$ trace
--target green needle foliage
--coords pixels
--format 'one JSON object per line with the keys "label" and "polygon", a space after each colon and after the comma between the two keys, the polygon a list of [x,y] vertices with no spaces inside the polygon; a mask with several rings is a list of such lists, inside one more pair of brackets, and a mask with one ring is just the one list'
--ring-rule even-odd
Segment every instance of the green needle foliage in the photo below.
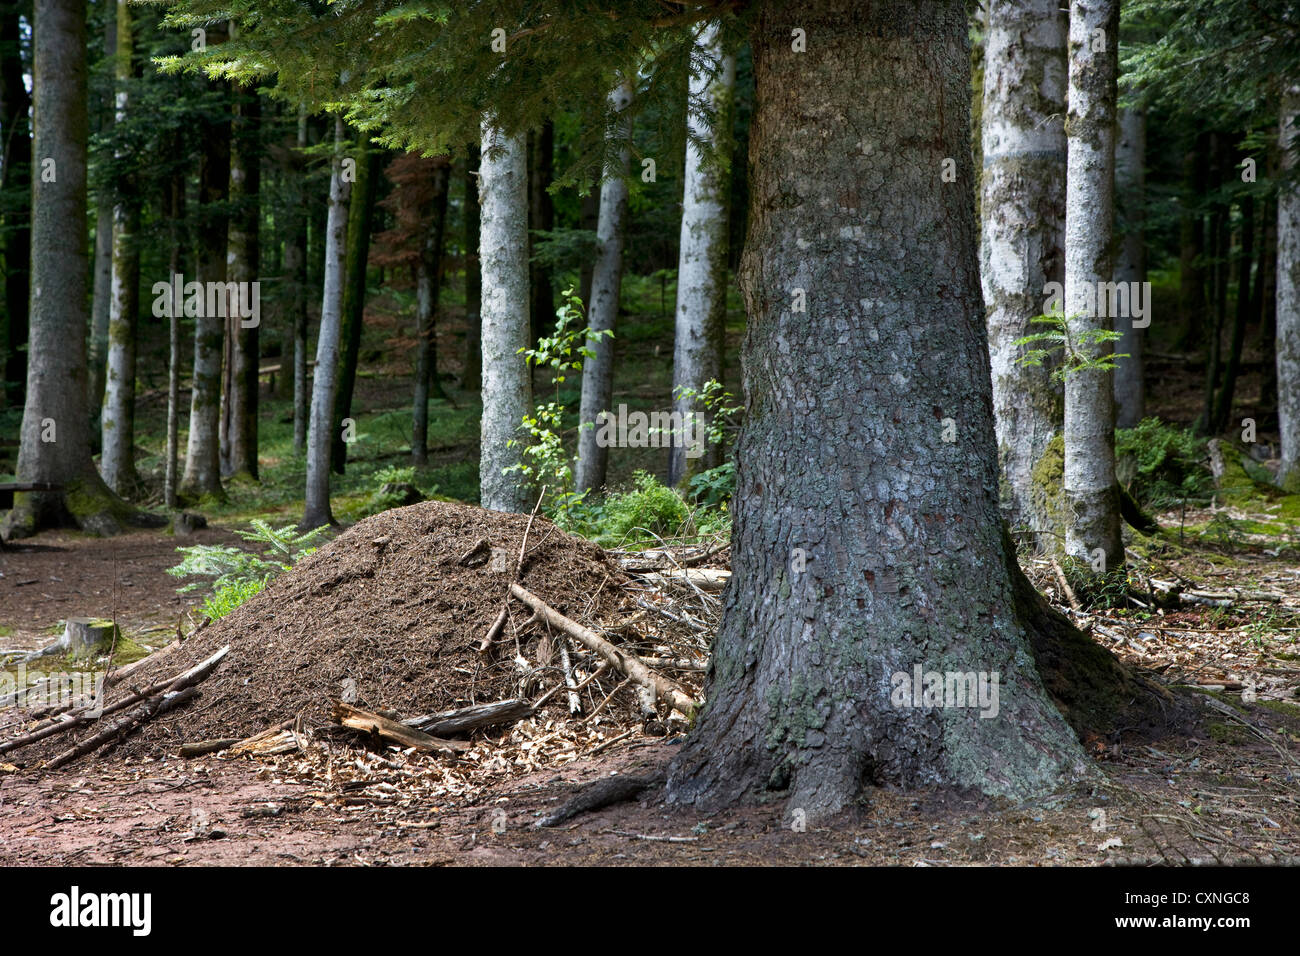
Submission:
{"label": "green needle foliage", "polygon": [[1061,382],[1070,375],[1087,370],[1110,371],[1116,367],[1115,359],[1131,357],[1124,353],[1117,354],[1103,350],[1105,345],[1120,340],[1120,333],[1103,329],[1090,329],[1074,337],[1061,309],[1057,308],[1050,313],[1034,317],[1031,323],[1049,326],[1049,330],[1028,335],[1016,340],[1014,344],[1018,346],[1036,346],[1017,359],[1017,363],[1025,366],[1038,367],[1050,358],[1059,358],[1052,372],[1052,378]]}

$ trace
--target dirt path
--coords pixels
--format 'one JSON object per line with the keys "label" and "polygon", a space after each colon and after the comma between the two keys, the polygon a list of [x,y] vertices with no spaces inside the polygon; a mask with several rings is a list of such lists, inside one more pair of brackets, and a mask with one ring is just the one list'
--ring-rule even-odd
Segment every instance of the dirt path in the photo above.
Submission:
{"label": "dirt path", "polygon": [[178,595],[176,589],[181,582],[163,572],[178,562],[177,545],[238,543],[238,537],[221,529],[205,529],[184,540],[155,532],[138,532],[110,538],[95,538],[73,533],[47,533],[33,539],[11,542],[0,554],[0,649],[35,649],[51,642],[51,630],[67,617],[116,617],[125,633],[149,647],[170,641],[181,614],[202,602],[200,595]]}

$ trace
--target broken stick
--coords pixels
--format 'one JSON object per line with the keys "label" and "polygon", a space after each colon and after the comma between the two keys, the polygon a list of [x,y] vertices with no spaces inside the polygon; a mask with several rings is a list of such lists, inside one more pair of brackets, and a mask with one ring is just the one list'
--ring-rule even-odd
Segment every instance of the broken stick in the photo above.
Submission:
{"label": "broken stick", "polygon": [[671,706],[689,718],[694,714],[697,704],[676,682],[664,677],[651,669],[635,655],[620,649],[589,629],[563,615],[517,583],[511,583],[511,594],[531,608],[550,624],[576,639],[635,682],[654,691],[656,697],[667,700]]}
{"label": "broken stick", "polygon": [[441,751],[454,754],[470,749],[471,743],[437,738],[399,722],[360,709],[340,701],[335,701],[332,718],[341,725],[350,729],[373,734],[391,742],[429,752]]}

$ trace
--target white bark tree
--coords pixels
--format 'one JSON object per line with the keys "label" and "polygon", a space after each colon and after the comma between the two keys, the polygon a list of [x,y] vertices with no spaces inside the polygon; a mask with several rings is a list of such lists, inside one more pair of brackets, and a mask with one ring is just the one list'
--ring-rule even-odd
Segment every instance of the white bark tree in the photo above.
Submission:
{"label": "white bark tree", "polygon": [[1292,177],[1298,162],[1296,152],[1300,145],[1300,85],[1292,85],[1284,92],[1279,125],[1279,143],[1281,155],[1280,189],[1277,202],[1276,319],[1276,362],[1281,445],[1280,483],[1285,490],[1300,493],[1300,189]]}
{"label": "white bark tree", "polygon": [[[1089,331],[1113,327],[1098,285],[1111,282],[1114,205],[1114,159],[1117,82],[1118,0],[1071,0],[1069,40],[1068,147],[1064,312],[1070,340],[1078,344]],[[1066,552],[1102,572],[1122,568],[1124,555],[1120,531],[1119,494],[1114,465],[1114,409],[1111,371],[1095,368],[1072,371],[1066,377],[1064,425],[1065,460]],[[1083,349],[1087,357],[1114,352],[1109,344]]]}
{"label": "white bark tree", "polygon": [[[1136,104],[1121,110],[1115,163],[1116,194],[1123,220],[1124,232],[1114,272],[1115,282],[1140,283],[1146,280],[1144,229],[1146,111],[1144,106]],[[1121,337],[1115,345],[1117,353],[1130,356],[1117,360],[1113,388],[1117,427],[1132,428],[1140,422],[1145,412],[1143,349],[1145,330],[1135,327],[1132,316],[1116,320]]]}
{"label": "white bark tree", "polygon": [[531,375],[520,349],[527,348],[529,336],[529,275],[527,259],[528,184],[525,135],[507,136],[487,118],[483,122],[479,174],[481,293],[481,389],[482,399],[480,473],[481,505],[491,510],[521,512],[531,509],[528,491],[518,473],[505,474],[505,469],[523,461],[524,446],[519,428],[532,403]]}
{"label": "white bark tree", "polygon": [[[591,298],[587,319],[592,332],[614,330],[620,301],[626,212],[628,197],[627,175],[630,158],[630,124],[619,116],[630,105],[633,93],[630,83],[624,81],[609,94],[609,106],[614,115],[610,135],[619,143],[617,166],[608,172],[601,191],[597,236],[597,256],[593,270]],[[586,347],[594,351],[595,356],[584,363],[579,420],[578,454],[575,482],[578,491],[597,489],[605,483],[609,451],[597,442],[596,416],[609,408],[612,396],[614,343],[609,335],[587,340]]]}
{"label": "white bark tree", "polygon": [[330,502],[330,471],[332,440],[332,422],[337,378],[342,312],[343,284],[346,254],[346,239],[351,183],[345,178],[343,149],[346,136],[345,124],[341,116],[335,116],[335,140],[325,241],[322,306],[307,441],[307,467],[304,516],[301,527],[307,529],[334,523]]}
{"label": "white bark tree", "polygon": [[[137,338],[140,263],[138,243],[140,212],[133,175],[129,171],[120,177],[117,185],[118,197],[113,209],[111,275],[108,326],[108,347],[104,398],[101,414],[102,451],[100,469],[106,484],[120,495],[126,496],[138,483],[134,452],[134,434]],[[126,85],[132,75],[131,63],[133,48],[130,10],[126,0],[117,0],[116,19],[117,26],[115,76],[117,87],[115,98],[115,123],[125,123],[129,107]],[[118,163],[127,163],[131,158],[119,150]]]}
{"label": "white bark tree", "polygon": [[[694,396],[711,379],[721,379],[727,281],[728,237],[728,195],[730,182],[732,102],[735,84],[735,54],[723,51],[717,24],[705,26],[697,43],[698,64],[690,76],[687,122],[688,128],[678,273],[673,374],[674,410],[684,416],[704,413]],[[669,458],[669,484],[674,486],[688,478],[696,462],[701,470],[720,464],[721,448],[709,447],[702,458],[688,459],[684,445],[674,443]],[[714,154],[707,163],[694,139],[706,142]]]}
{"label": "white bark tree", "polygon": [[1044,312],[1046,283],[1063,281],[1066,147],[1063,117],[1067,82],[1066,59],[1067,17],[1057,0],[991,0],[986,38],[983,95],[981,238],[981,276],[988,329],[995,416],[1000,464],[1005,483],[1002,503],[1013,523],[1036,533],[1040,547],[1054,547],[1052,532],[1059,532],[1048,507],[1046,490],[1036,485],[1032,472],[1061,428],[1061,389],[1052,381],[1051,366],[1034,367],[1016,363],[1025,351],[1014,342],[1041,329],[1030,321]]}

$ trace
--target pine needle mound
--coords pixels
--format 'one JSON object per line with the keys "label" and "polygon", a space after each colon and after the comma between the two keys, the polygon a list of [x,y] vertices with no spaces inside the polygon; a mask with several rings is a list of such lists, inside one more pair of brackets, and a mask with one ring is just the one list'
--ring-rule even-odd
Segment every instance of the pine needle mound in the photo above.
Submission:
{"label": "pine needle mound", "polygon": [[[529,516],[494,512],[458,503],[424,502],[364,519],[281,576],[252,600],[186,640],[178,650],[131,676],[136,687],[181,672],[229,643],[232,649],[215,674],[200,686],[200,697],[172,716],[151,722],[111,752],[131,756],[174,754],[182,742],[248,736],[303,713],[309,726],[327,724],[330,705],[354,681],[358,708],[394,712],[402,718],[507,698],[519,694],[514,635],[531,613],[519,601],[510,602],[511,621],[502,631],[494,654],[481,655],[477,648],[498,614],[520,553]],[[561,612],[596,628],[624,619],[636,609],[623,587],[626,577],[599,547],[568,535],[540,516],[533,520],[519,582]],[[546,686],[554,685],[559,673],[547,673]]]}

